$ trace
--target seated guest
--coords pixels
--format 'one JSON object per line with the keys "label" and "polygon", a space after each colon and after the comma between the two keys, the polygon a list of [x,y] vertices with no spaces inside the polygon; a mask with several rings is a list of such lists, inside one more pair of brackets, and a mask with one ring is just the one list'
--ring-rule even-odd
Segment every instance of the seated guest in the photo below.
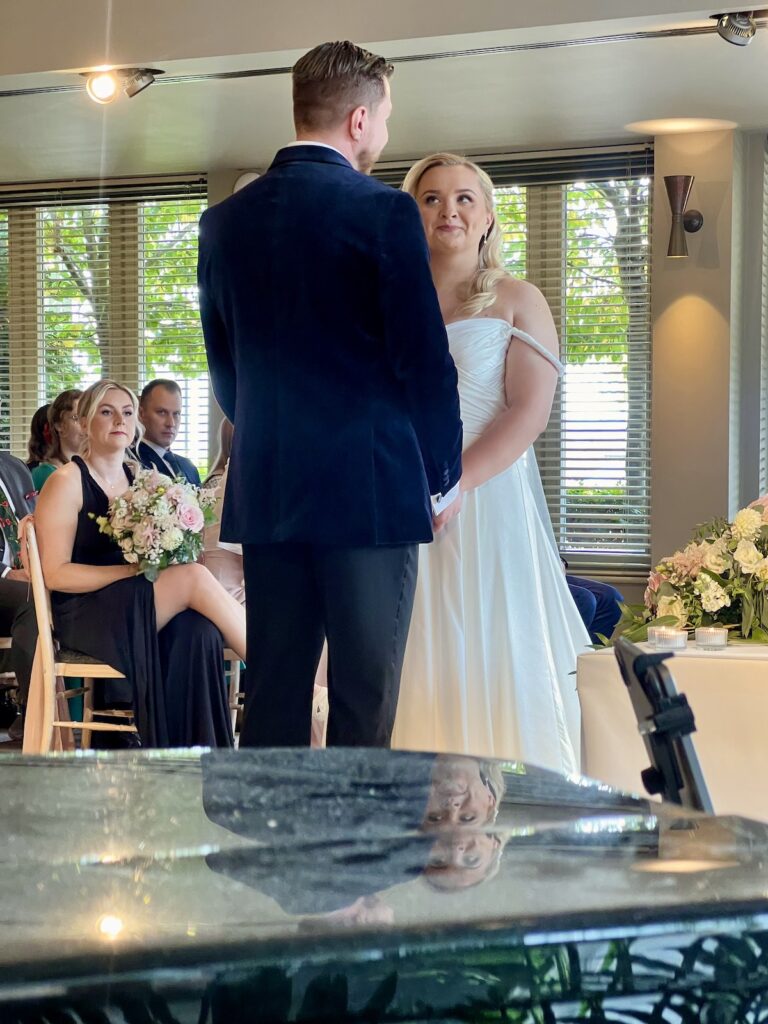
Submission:
{"label": "seated guest", "polygon": [[214,488],[217,492],[217,501],[215,507],[216,522],[205,528],[203,556],[200,560],[229,593],[242,605],[245,601],[242,549],[241,544],[222,542],[220,538],[220,523],[232,442],[233,426],[226,418],[221,421],[219,436],[219,453],[210,471],[203,484],[204,488]]}
{"label": "seated guest", "polygon": [[116,542],[100,532],[93,516],[107,515],[109,501],[125,492],[133,478],[133,467],[126,462],[126,451],[139,435],[137,398],[128,388],[109,380],[101,380],[86,390],[78,403],[84,438],[82,453],[51,477],[38,502],[36,518],[44,577],[52,593],[54,627],[61,643],[114,666],[127,677],[117,681],[109,702],[121,699],[115,694],[127,691],[142,745],[158,747],[198,745],[231,746],[233,741],[224,674],[223,641],[243,659],[245,652],[245,613],[201,564],[173,565],[163,570],[154,584],[125,561]]}
{"label": "seated guest", "polygon": [[50,428],[47,415],[49,407],[48,403],[36,410],[30,422],[30,435],[28,441],[28,459],[26,464],[30,471],[40,464],[44,459],[51,442]]}
{"label": "seated guest", "polygon": [[[615,588],[608,584],[595,580],[566,573],[566,579],[570,592],[593,643],[600,643],[599,634],[609,639],[621,615],[620,602],[624,601],[623,595]],[[567,562],[561,557],[565,569],[569,568]]]}
{"label": "seated guest", "polygon": [[48,407],[48,420],[50,443],[44,458],[31,472],[35,488],[39,492],[50,475],[70,461],[73,455],[78,454],[83,437],[76,404],[82,393],[79,389],[68,389],[58,395]]}
{"label": "seated guest", "polygon": [[181,475],[189,482],[200,486],[199,472],[191,460],[170,450],[178,432],[181,420],[182,408],[181,389],[175,381],[167,379],[156,379],[149,382],[141,392],[139,407],[139,420],[143,428],[143,438],[137,443],[134,454],[137,461],[146,468],[156,468],[163,474],[173,477]]}
{"label": "seated guest", "polygon": [[[25,464],[7,452],[0,452],[0,542],[2,546],[2,564],[0,568],[0,635],[11,637],[10,663],[18,684],[18,699],[22,709],[26,704],[37,637],[37,628],[34,608],[29,591],[29,577],[19,558],[18,521],[34,510],[34,488],[31,476]],[[21,738],[23,720],[20,716],[9,731],[12,739]]]}

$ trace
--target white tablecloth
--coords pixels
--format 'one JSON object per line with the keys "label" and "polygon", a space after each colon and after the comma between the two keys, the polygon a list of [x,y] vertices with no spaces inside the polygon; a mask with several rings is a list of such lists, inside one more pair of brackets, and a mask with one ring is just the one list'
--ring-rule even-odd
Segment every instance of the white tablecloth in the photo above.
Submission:
{"label": "white tablecloth", "polygon": [[[692,736],[716,812],[740,814],[768,821],[768,645],[733,645],[720,652],[704,652],[691,645],[667,662],[679,692],[685,692],[696,718],[697,731]],[[628,791],[641,792],[640,770],[650,765],[639,733],[630,701],[612,649],[583,654],[578,658],[577,685],[582,711],[582,773]]]}

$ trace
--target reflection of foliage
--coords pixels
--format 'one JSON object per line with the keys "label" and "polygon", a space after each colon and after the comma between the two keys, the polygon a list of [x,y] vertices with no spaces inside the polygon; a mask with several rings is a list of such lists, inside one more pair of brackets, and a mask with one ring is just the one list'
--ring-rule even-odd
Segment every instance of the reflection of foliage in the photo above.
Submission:
{"label": "reflection of foliage", "polygon": [[660,939],[622,940],[597,945],[572,943],[537,948],[514,944],[507,948],[461,949],[452,954],[422,953],[413,947],[407,960],[403,949],[397,958],[385,954],[361,966],[359,958],[312,968],[296,962],[289,967],[242,968],[224,972],[207,996],[204,1018],[212,1022],[265,1021],[387,1021],[408,1024],[430,1020],[517,1024],[539,1024],[543,1022],[612,1021],[636,1024],[668,1020],[688,1024],[705,1020],[731,1023],[768,1020],[768,933],[707,936],[692,941],[689,935]]}
{"label": "reflection of foliage", "polygon": [[[41,210],[44,340],[47,389],[49,396],[99,376],[115,376],[115,367],[126,362],[118,348],[143,349],[147,376],[168,372],[177,377],[198,377],[207,370],[199,325],[195,273],[197,222],[204,206],[200,200],[163,200],[138,203],[138,232],[132,232],[125,207],[113,218],[107,204],[46,208]],[[129,262],[128,280],[136,280],[135,294],[116,304],[113,293],[126,282],[112,280],[112,247],[119,246],[120,260]]]}
{"label": "reflection of foliage", "polygon": [[[204,971],[194,964],[159,973],[149,967],[142,977],[134,968],[123,982],[118,958],[100,980],[91,972],[87,997],[78,1002],[64,987],[62,997],[23,1003],[23,996],[3,1019],[24,1022],[48,1020],[121,1020],[133,1024],[197,1019],[203,1024],[339,1024],[362,1021],[395,1024],[423,1024],[427,1021],[478,1024],[571,1024],[584,1021],[623,1024],[700,1024],[759,1024],[768,1020],[768,932],[734,933],[692,938],[692,934],[596,943],[568,943],[532,948],[512,938],[507,945],[486,935],[487,947],[475,948],[457,936],[440,942],[431,934],[422,946],[412,937],[401,941],[396,952],[387,948],[387,943],[355,936],[331,947],[316,943],[307,958],[294,949],[269,963],[238,960],[231,947],[225,947],[216,980],[203,991],[200,980],[216,970],[215,959]],[[169,950],[163,959],[166,969],[173,958]]]}

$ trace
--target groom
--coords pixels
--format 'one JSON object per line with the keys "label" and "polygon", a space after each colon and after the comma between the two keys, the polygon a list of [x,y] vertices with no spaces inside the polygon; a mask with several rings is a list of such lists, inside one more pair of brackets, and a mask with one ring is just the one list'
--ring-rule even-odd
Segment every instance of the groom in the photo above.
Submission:
{"label": "groom", "polygon": [[429,270],[427,250],[418,211],[411,197],[366,176],[387,141],[392,65],[350,42],[320,44],[300,59],[293,69],[293,101],[297,141],[280,150],[265,175],[205,213],[200,223],[199,279],[202,320],[214,392],[235,430],[221,532],[222,539],[243,542],[249,664],[241,746],[288,746],[309,744],[313,680],[325,636],[329,647],[329,745],[389,745],[416,579],[418,544],[433,539],[430,495],[445,502],[437,526],[458,513],[461,440],[457,379]]}

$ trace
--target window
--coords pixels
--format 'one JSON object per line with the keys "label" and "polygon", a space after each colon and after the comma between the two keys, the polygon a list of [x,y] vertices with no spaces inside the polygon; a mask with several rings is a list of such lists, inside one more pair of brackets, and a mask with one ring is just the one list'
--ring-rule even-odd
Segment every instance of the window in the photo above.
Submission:
{"label": "window", "polygon": [[[644,579],[650,566],[650,406],[651,350],[649,259],[652,156],[646,148],[542,158],[499,159],[477,158],[494,180],[498,215],[504,231],[504,260],[511,274],[529,279],[544,291],[558,328],[565,373],[555,398],[548,428],[535,447],[558,546],[573,571],[617,578]],[[394,185],[402,181],[403,169],[392,167],[381,176]]]}
{"label": "window", "polygon": [[106,191],[98,195],[86,188],[39,192],[0,193],[0,382],[3,378],[3,351],[10,352],[10,440],[13,451],[24,452],[29,421],[36,408],[67,387],[84,387],[105,375],[138,389],[155,375],[177,379],[184,397],[184,417],[176,446],[205,471],[208,460],[208,377],[198,311],[196,280],[197,226],[206,198],[204,182],[183,180],[151,185],[101,183]]}

